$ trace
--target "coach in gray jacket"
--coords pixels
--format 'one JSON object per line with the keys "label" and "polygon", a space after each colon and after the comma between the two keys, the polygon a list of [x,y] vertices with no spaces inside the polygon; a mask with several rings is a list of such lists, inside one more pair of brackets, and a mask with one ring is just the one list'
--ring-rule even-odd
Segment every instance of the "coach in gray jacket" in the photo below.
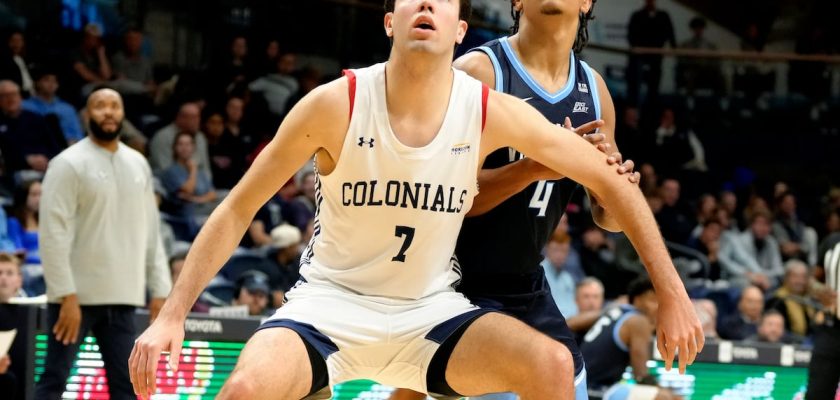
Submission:
{"label": "coach in gray jacket", "polygon": [[136,399],[131,386],[127,364],[136,334],[133,317],[135,308],[145,306],[147,285],[151,295],[150,310],[154,318],[172,286],[159,233],[159,217],[153,192],[153,183],[149,165],[141,154],[121,143],[118,136],[124,115],[122,99],[118,93],[109,89],[101,89],[90,94],[87,105],[91,118],[88,137],[62,152],[50,162],[44,181],[40,207],[40,234],[41,254],[47,286],[49,339],[44,373],[37,385],[35,399],[60,399],[82,338],[90,331],[95,335],[104,361],[111,399]]}

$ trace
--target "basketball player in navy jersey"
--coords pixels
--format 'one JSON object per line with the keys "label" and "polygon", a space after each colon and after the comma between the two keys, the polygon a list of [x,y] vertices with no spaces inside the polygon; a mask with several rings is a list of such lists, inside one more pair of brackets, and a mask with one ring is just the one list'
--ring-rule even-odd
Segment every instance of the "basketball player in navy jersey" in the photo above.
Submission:
{"label": "basketball player in navy jersey", "polygon": [[[574,358],[576,396],[578,400],[588,398],[584,362],[572,332],[555,304],[541,267],[542,249],[554,231],[578,184],[513,150],[501,149],[488,156],[479,177],[481,192],[463,225],[456,249],[456,254],[464,275],[458,289],[477,305],[502,310],[561,342],[569,348]],[[477,47],[455,61],[455,66],[499,91],[518,97],[537,109],[551,122],[569,127],[577,125],[579,133],[587,133],[599,127],[598,133],[585,136],[602,151],[609,154],[609,163],[618,165],[619,173],[627,174],[630,182],[638,182],[638,174],[633,172],[633,161],[623,162],[614,140],[615,112],[612,100],[602,77],[577,56],[588,40],[587,22],[592,18],[595,0],[512,0],[513,34]],[[593,220],[600,226],[611,231],[620,231],[617,220],[591,195]],[[421,394],[409,395],[406,390],[398,390],[391,400],[421,399]],[[516,397],[496,395],[493,399]]]}
{"label": "basketball player in navy jersey", "polygon": [[[573,132],[554,125],[520,99],[497,93],[451,66],[454,45],[464,39],[469,0],[394,0],[386,2],[385,32],[394,42],[388,62],[353,71],[309,93],[289,112],[272,141],[203,227],[188,255],[181,275],[156,321],[137,339],[129,363],[134,390],[144,399],[153,394],[160,352],[170,351],[169,367],[177,370],[186,317],[191,305],[235,248],[256,212],[305,161],[316,155],[317,205],[315,233],[301,264],[301,280],[287,294],[288,301],[251,337],[218,398],[300,398],[328,393],[331,385],[353,379],[373,379],[383,384],[446,395],[475,395],[497,392],[517,392],[523,399],[572,398],[571,356],[565,347],[509,316],[477,308],[453,288],[461,273],[452,259],[459,229],[477,191],[478,168],[495,149],[514,147],[531,158],[591,188],[620,223],[670,300],[659,312],[669,320],[659,326],[664,360],[670,366],[679,350],[681,370],[703,346],[702,329],[672,263],[641,191],[607,164],[607,157]],[[568,368],[569,374],[544,374]]]}

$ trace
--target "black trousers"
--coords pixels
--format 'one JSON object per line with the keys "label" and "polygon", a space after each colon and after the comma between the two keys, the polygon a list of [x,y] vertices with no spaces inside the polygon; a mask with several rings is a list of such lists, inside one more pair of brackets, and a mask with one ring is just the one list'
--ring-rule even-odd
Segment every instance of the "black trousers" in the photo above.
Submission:
{"label": "black trousers", "polygon": [[834,400],[840,381],[840,344],[840,320],[835,320],[816,329],[815,335],[814,346],[809,367],[808,384],[806,400]]}
{"label": "black trousers", "polygon": [[92,332],[96,339],[105,367],[110,397],[113,400],[136,400],[129,378],[128,361],[136,336],[134,320],[135,307],[122,305],[81,306],[82,317],[78,342],[67,346],[56,340],[52,330],[59,317],[60,304],[49,304],[47,317],[48,343],[44,372],[36,387],[35,399],[43,400],[61,400],[73,363],[76,358],[82,339],[88,332]]}

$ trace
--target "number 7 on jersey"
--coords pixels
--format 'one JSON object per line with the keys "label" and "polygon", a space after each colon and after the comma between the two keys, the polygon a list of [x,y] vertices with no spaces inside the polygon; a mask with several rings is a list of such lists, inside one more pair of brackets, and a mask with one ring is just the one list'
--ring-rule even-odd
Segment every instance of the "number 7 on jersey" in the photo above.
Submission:
{"label": "number 7 on jersey", "polygon": [[399,252],[391,261],[404,262],[406,258],[405,253],[411,244],[414,238],[415,228],[411,227],[403,226],[396,226],[395,231],[395,237],[406,237]]}

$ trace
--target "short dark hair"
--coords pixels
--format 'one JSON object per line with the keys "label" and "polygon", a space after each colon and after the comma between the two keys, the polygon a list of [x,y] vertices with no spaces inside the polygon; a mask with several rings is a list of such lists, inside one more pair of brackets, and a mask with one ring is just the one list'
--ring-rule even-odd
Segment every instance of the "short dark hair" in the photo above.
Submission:
{"label": "short dark hair", "polygon": [[643,295],[649,291],[655,292],[655,290],[651,280],[646,276],[640,276],[631,282],[628,287],[628,302],[632,305],[636,297]]}
{"label": "short dark hair", "polygon": [[[460,0],[460,9],[459,16],[460,20],[469,21],[471,14],[471,0]],[[386,13],[394,11],[395,5],[396,0],[385,0],[384,5],[384,10]]]}
{"label": "short dark hair", "polygon": [[701,17],[695,17],[690,21],[690,25],[689,25],[691,29],[702,29],[706,28],[707,23],[705,19]]}

